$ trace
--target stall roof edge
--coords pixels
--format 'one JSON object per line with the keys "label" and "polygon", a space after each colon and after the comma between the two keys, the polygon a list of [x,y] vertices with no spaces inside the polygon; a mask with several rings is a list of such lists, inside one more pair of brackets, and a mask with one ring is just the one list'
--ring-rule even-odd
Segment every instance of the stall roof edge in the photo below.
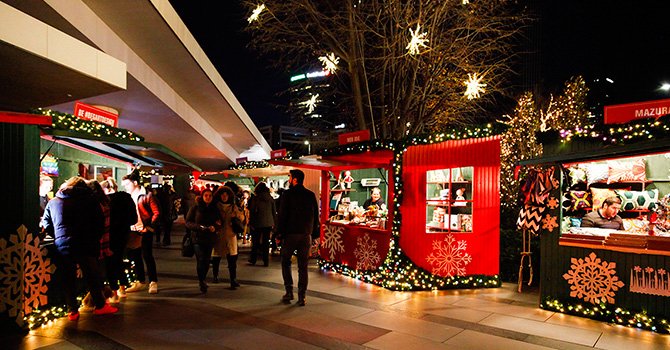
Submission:
{"label": "stall roof edge", "polygon": [[163,145],[142,141],[125,140],[111,137],[99,137],[73,131],[49,129],[42,129],[42,133],[46,139],[69,143],[80,147],[123,162],[130,163],[137,163],[148,166],[164,166],[167,164],[179,167],[191,168],[197,171],[202,171],[199,167],[185,159],[178,154]]}
{"label": "stall roof edge", "polygon": [[670,150],[670,139],[659,139],[648,141],[640,142],[628,145],[614,145],[600,148],[560,154],[544,155],[540,157],[518,161],[518,164],[522,166],[572,162],[587,161],[594,161],[615,158],[619,158],[638,155],[646,153],[661,153]]}

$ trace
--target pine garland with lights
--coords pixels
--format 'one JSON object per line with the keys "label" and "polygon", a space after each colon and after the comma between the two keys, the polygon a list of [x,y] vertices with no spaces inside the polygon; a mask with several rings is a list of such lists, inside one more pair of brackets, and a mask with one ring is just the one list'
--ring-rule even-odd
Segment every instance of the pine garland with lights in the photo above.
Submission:
{"label": "pine garland with lights", "polygon": [[645,310],[629,310],[610,304],[600,303],[599,305],[587,304],[585,305],[578,302],[561,300],[546,297],[539,306],[546,310],[554,311],[578,316],[611,323],[624,326],[642,329],[665,334],[670,334],[670,324],[667,319],[650,315]]}
{"label": "pine garland with lights", "polygon": [[144,141],[145,138],[129,130],[118,128],[105,124],[93,121],[89,121],[73,116],[75,115],[49,110],[41,109],[37,109],[32,112],[35,114],[40,114],[52,117],[52,126],[54,129],[65,130],[69,130],[89,134],[98,137],[112,137],[120,139],[125,139],[139,142]]}
{"label": "pine garland with lights", "polygon": [[[31,313],[24,316],[24,320],[30,330],[41,327],[45,327],[53,323],[56,319],[64,317],[68,315],[67,306],[63,304],[61,305],[55,305],[51,306],[47,309],[34,309]],[[134,272],[135,262],[131,260],[125,259],[123,261],[124,267],[124,271],[126,275],[127,281],[136,281],[136,276]],[[85,296],[86,292],[85,292],[77,296],[77,300],[81,303]]]}
{"label": "pine garland with lights", "polygon": [[555,142],[566,143],[576,139],[583,139],[597,141],[603,146],[612,145],[629,145],[638,142],[670,137],[670,114],[656,119],[652,118],[642,119],[623,124],[611,126],[599,126],[591,124],[560,129],[558,133],[546,131],[538,133],[538,136],[546,142]]}
{"label": "pine garland with lights", "polygon": [[391,290],[407,291],[447,289],[486,288],[500,287],[501,281],[498,275],[491,276],[479,275],[444,277],[436,276],[413,263],[402,251],[398,243],[401,220],[400,203],[402,202],[403,186],[401,175],[402,171],[402,158],[408,147],[470,138],[482,138],[501,134],[506,126],[499,124],[495,125],[487,124],[480,126],[450,128],[439,134],[408,137],[401,141],[376,140],[341,146],[321,151],[321,155],[339,155],[359,153],[380,150],[390,150],[394,152],[394,160],[392,164],[392,175],[394,179],[394,186],[393,217],[391,237],[389,244],[389,251],[384,261],[377,270],[362,271],[350,268],[345,265],[329,262],[319,257],[318,262],[321,269],[333,271],[369,283],[375,284]]}

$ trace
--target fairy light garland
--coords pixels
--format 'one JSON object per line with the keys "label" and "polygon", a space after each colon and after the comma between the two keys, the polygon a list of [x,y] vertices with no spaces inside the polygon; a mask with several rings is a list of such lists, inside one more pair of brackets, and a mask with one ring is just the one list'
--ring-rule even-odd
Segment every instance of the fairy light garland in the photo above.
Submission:
{"label": "fairy light garland", "polygon": [[[562,129],[558,131],[558,140],[561,143],[566,143],[576,139],[590,139],[597,140],[606,145],[621,145],[661,138],[666,138],[670,137],[670,126],[668,122],[670,115],[656,119],[645,119],[614,126],[606,126],[599,128],[594,125],[578,126],[571,129]],[[538,133],[539,138],[550,141],[551,136],[556,134],[551,132]]]}
{"label": "fairy light garland", "polygon": [[540,305],[542,309],[564,313],[629,327],[642,329],[665,334],[670,334],[670,322],[666,319],[650,315],[645,311],[628,310],[624,308],[609,304],[602,303],[598,305],[570,302],[546,297]]}
{"label": "fairy light garland", "polygon": [[[34,309],[31,313],[24,316],[24,322],[28,325],[28,329],[33,330],[42,327],[46,327],[52,324],[57,319],[67,316],[68,313],[66,305],[56,305],[46,309]],[[134,274],[135,268],[135,262],[128,259],[123,259],[124,271],[126,275],[127,281],[135,281],[137,276]],[[85,293],[78,295],[76,300],[81,304]]]}
{"label": "fairy light garland", "polygon": [[392,141],[376,140],[337,147],[323,150],[322,155],[340,155],[380,150],[391,150],[394,154],[392,166],[392,175],[394,179],[393,217],[391,237],[389,244],[389,251],[384,261],[377,270],[361,271],[348,266],[327,261],[319,257],[318,264],[321,269],[333,271],[352,278],[384,287],[391,290],[404,291],[479,288],[491,288],[500,287],[502,282],[499,276],[475,275],[447,277],[436,276],[415,264],[407,257],[399,246],[399,234],[402,215],[400,205],[403,196],[402,167],[402,160],[405,152],[410,146],[432,144],[452,140],[487,137],[501,134],[504,130],[505,126],[501,124],[488,124],[481,126],[448,129],[438,134],[409,137],[401,141]]}
{"label": "fairy light garland", "polygon": [[69,130],[89,134],[98,137],[112,137],[120,139],[125,139],[139,142],[144,141],[144,137],[125,129],[118,128],[101,123],[90,121],[75,117],[74,115],[46,109],[36,109],[33,113],[52,117],[52,126],[54,129],[65,130]]}

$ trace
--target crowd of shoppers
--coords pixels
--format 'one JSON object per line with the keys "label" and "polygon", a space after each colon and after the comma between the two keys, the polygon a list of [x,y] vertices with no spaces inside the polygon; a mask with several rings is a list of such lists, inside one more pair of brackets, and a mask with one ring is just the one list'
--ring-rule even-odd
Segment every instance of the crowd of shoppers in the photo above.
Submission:
{"label": "crowd of shoppers", "polygon": [[[95,315],[114,314],[118,309],[110,304],[116,304],[129,293],[138,292],[147,289],[150,294],[158,293],[156,261],[153,256],[153,242],[161,233],[163,246],[171,243],[171,227],[177,213],[174,206],[176,195],[170,186],[164,186],[157,193],[141,186],[139,172],[134,171],[123,177],[123,192],[112,177],[100,182],[75,176],[64,183],[51,200],[43,193],[53,182],[44,178],[41,183],[40,197],[44,196],[43,215],[40,224],[46,234],[54,238],[55,246],[61,260],[62,289],[65,294],[70,320],[79,319],[79,305],[76,288],[77,266],[81,269]],[[293,299],[293,280],[291,276],[291,257],[297,253],[298,269],[298,305],[304,305],[307,286],[307,261],[312,237],[318,234],[318,207],[314,193],[303,187],[304,173],[293,169],[289,178],[290,188],[283,193],[279,199],[273,199],[269,187],[261,181],[252,191],[245,191],[232,181],[221,186],[209,187],[197,192],[193,191],[182,200],[185,226],[193,242],[199,290],[203,293],[208,292],[207,273],[212,265],[212,283],[218,283],[221,260],[225,255],[229,272],[230,290],[240,287],[237,277],[238,238],[249,236],[251,241],[250,265],[255,265],[260,259],[267,268],[271,249],[282,247],[282,274],[286,291],[281,301],[288,303]],[[135,281],[128,281],[124,268],[125,256],[134,262]],[[245,229],[232,228],[240,223]],[[105,284],[108,292],[105,297]]]}

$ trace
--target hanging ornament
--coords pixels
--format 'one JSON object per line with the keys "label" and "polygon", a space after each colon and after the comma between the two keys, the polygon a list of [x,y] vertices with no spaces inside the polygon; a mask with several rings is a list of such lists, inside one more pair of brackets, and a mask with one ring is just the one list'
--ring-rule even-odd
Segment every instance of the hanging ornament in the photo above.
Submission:
{"label": "hanging ornament", "polygon": [[426,37],[428,32],[419,33],[420,29],[420,26],[417,22],[417,26],[415,30],[409,29],[411,37],[410,41],[406,48],[410,55],[415,55],[420,54],[419,47],[428,47],[425,43],[429,41]]}
{"label": "hanging ornament", "polygon": [[468,73],[468,80],[463,83],[467,87],[464,95],[470,100],[480,97],[480,93],[485,93],[484,87],[488,84],[482,84],[481,81],[482,77],[478,77],[476,73],[472,74]]}
{"label": "hanging ornament", "polygon": [[316,95],[311,95],[311,96],[308,100],[298,103],[306,106],[308,114],[313,112],[316,106],[317,100],[319,96],[319,94],[314,94]]}
{"label": "hanging ornament", "polygon": [[248,18],[247,20],[249,23],[250,24],[254,21],[258,20],[260,13],[266,8],[265,4],[260,4],[254,9],[252,13]]}
{"label": "hanging ornament", "polygon": [[340,58],[336,57],[334,53],[330,53],[330,54],[318,58],[321,62],[323,66],[324,70],[328,71],[331,75],[332,74],[337,70],[337,66],[339,62]]}

